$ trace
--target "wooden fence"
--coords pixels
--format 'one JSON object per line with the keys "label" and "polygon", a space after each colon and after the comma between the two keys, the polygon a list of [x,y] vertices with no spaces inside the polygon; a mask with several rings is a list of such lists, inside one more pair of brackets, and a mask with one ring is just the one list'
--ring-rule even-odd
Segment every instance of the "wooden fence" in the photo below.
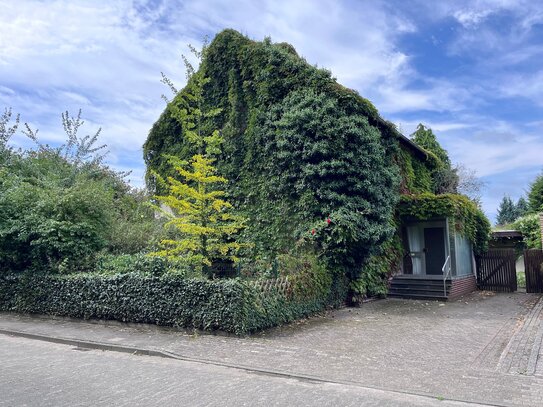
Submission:
{"label": "wooden fence", "polygon": [[516,254],[514,249],[490,249],[488,252],[476,257],[477,279],[477,287],[481,290],[485,290],[501,292],[515,292],[517,289],[516,264]]}
{"label": "wooden fence", "polygon": [[527,293],[543,293],[543,272],[542,268],[543,262],[543,250],[536,249],[524,250],[524,259],[526,279],[526,289]]}

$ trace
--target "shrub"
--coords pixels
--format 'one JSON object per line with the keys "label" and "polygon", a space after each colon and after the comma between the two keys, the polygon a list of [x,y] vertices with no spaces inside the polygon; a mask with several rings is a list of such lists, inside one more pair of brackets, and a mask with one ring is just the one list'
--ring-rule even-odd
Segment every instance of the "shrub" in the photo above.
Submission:
{"label": "shrub", "polygon": [[164,257],[154,256],[149,256],[145,253],[112,255],[106,253],[97,257],[95,268],[95,272],[102,274],[107,274],[111,275],[132,273],[134,272],[151,275],[159,276],[168,273],[183,275],[195,275],[195,273],[181,262],[177,262]]}
{"label": "shrub", "polygon": [[516,230],[520,231],[523,235],[523,239],[525,244],[527,248],[532,249],[542,249],[541,232],[538,214],[531,214],[518,218],[511,226]]}
{"label": "shrub", "polygon": [[[48,174],[39,174],[32,178],[25,177],[23,173],[10,172],[0,183],[0,255],[2,266],[14,270],[20,270],[30,267],[37,269],[51,268],[60,271],[72,267],[77,264],[79,269],[88,269],[95,253],[106,246],[106,238],[111,220],[112,192],[106,190],[98,183],[76,177],[72,184],[64,185],[66,180],[55,180]],[[40,156],[26,162],[28,166],[40,165],[53,158]]]}
{"label": "shrub", "polygon": [[345,297],[347,286],[345,279],[333,279],[314,257],[308,256],[297,259],[283,259],[283,264],[289,267],[288,276],[281,279],[257,280],[225,279],[211,280],[187,277],[180,273],[171,272],[167,265],[154,263],[146,266],[138,265],[139,260],[157,262],[156,258],[136,256],[119,256],[102,260],[102,270],[127,270],[130,266],[139,271],[120,274],[78,274],[64,275],[23,273],[0,275],[0,311],[10,311],[45,314],[82,318],[114,319],[127,322],[149,323],[207,330],[217,330],[241,334],[252,332],[290,322],[323,310],[329,306],[339,306]]}
{"label": "shrub", "polygon": [[151,246],[158,240],[161,233],[152,210],[145,206],[147,198],[143,192],[132,190],[126,182],[124,175],[113,171],[103,164],[104,155],[99,154],[105,146],[95,147],[99,131],[93,136],[78,137],[77,131],[83,123],[79,114],[75,119],[63,114],[63,125],[68,138],[65,144],[57,148],[39,144],[35,132],[28,127],[24,133],[39,145],[35,150],[14,150],[5,145],[16,128],[5,129],[9,116],[6,112],[0,119],[0,267],[14,271],[21,271],[30,268],[41,271],[70,272],[91,270],[97,253],[104,249],[114,252],[135,253]]}
{"label": "shrub", "polygon": [[187,279],[178,275],[151,276],[138,273],[113,275],[79,274],[65,275],[12,275],[0,277],[1,310],[56,315],[81,318],[115,319],[121,321],[147,323],[212,330],[221,330],[237,333],[246,333],[245,316],[247,312],[246,298],[247,287],[237,280],[214,281],[195,279]]}

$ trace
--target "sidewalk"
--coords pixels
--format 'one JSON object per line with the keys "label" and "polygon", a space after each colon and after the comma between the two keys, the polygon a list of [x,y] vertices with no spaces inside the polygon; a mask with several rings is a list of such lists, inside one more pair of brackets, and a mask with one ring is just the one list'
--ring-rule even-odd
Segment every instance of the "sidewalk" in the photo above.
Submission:
{"label": "sidewalk", "polygon": [[[236,337],[205,334],[144,325],[97,321],[85,321],[25,316],[12,314],[0,314],[0,333],[64,343],[74,346],[145,354],[231,367],[281,376],[302,378],[333,383],[344,383],[448,399],[508,406],[538,406],[543,401],[543,356],[541,349],[541,333],[543,329],[542,300],[538,295],[517,293],[493,295],[476,293],[460,301],[445,303],[399,300],[383,300],[367,304],[358,309],[344,309],[292,325],[274,329],[249,337]],[[525,359],[531,371],[518,371]]]}

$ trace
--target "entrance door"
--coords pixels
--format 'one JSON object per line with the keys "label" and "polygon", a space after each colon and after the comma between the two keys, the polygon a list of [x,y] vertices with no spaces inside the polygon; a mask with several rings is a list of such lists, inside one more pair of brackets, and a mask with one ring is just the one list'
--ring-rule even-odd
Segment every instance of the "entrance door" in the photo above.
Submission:
{"label": "entrance door", "polygon": [[427,275],[442,275],[442,268],[445,261],[445,231],[443,227],[424,227],[424,242],[425,246],[424,250],[425,254],[426,272]]}

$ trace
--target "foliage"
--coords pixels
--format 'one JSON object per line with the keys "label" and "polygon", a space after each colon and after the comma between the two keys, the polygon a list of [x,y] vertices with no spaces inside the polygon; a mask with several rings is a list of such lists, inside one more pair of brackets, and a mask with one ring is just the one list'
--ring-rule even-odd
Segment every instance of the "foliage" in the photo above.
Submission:
{"label": "foliage", "polygon": [[539,175],[530,186],[530,189],[528,193],[528,200],[531,213],[532,212],[541,212],[543,209],[543,175]]}
{"label": "foliage", "polygon": [[529,211],[529,205],[525,198],[524,197],[520,197],[516,204],[516,212],[517,218],[525,216]]}
{"label": "foliage", "polygon": [[165,239],[161,241],[162,250],[151,254],[155,256],[164,256],[170,259],[182,259],[189,264],[199,267],[204,266],[204,270],[208,270],[207,266],[211,266],[214,259],[227,258],[233,261],[238,261],[236,254],[243,245],[233,240],[233,236],[243,227],[243,219],[231,213],[232,204],[224,200],[225,192],[213,187],[215,184],[227,182],[225,178],[216,175],[212,160],[201,155],[195,155],[190,163],[193,171],[188,171],[178,164],[174,167],[181,177],[185,178],[186,184],[172,177],[168,178],[169,195],[154,197],[172,211],[162,211],[169,219],[165,226],[174,228],[181,236],[176,239]]}
{"label": "foliage", "polygon": [[403,195],[399,207],[399,214],[405,218],[412,218],[420,220],[428,220],[447,217],[458,232],[467,237],[473,243],[475,254],[485,252],[488,246],[488,242],[490,235],[490,224],[488,220],[475,203],[465,196],[452,194],[435,195],[428,193],[415,196]]}
{"label": "foliage", "polygon": [[442,148],[432,130],[419,123],[415,132],[411,134],[412,140],[426,151],[432,157],[435,164],[431,170],[432,186],[431,191],[425,190],[428,192],[432,192],[436,194],[457,193],[460,181],[459,176],[459,167],[452,167],[447,151]]}
{"label": "foliage", "polygon": [[149,256],[144,253],[128,254],[109,254],[103,253],[97,257],[94,273],[113,275],[117,274],[138,273],[158,276],[169,273],[181,275],[197,275],[193,271],[180,262],[172,261],[164,257],[153,256]]}
{"label": "foliage", "polygon": [[296,254],[282,255],[278,257],[280,275],[289,276],[292,282],[293,298],[297,301],[301,301],[313,298],[326,298],[329,292],[332,282],[332,278],[329,272],[327,272],[325,265],[318,259],[316,255],[308,253],[298,253]]}
{"label": "foliage", "polygon": [[519,218],[511,226],[516,230],[520,231],[523,235],[523,239],[528,249],[542,249],[541,236],[541,227],[539,221],[539,214],[530,214]]}
{"label": "foliage", "polygon": [[14,124],[10,125],[10,123],[13,117],[13,114],[11,110],[6,108],[3,113],[0,117],[0,163],[7,158],[8,154],[12,151],[8,144],[9,141],[17,131],[19,124],[20,118],[19,114],[15,116]]}
{"label": "foliage", "polygon": [[505,196],[500,203],[498,210],[497,220],[496,222],[498,226],[502,226],[509,225],[516,221],[517,219],[526,215],[529,213],[529,206],[527,201],[522,197],[520,197],[516,204],[512,201],[510,197]]}
{"label": "foliage", "polygon": [[400,192],[403,194],[416,194],[433,191],[433,182],[432,175],[433,163],[430,158],[424,161],[413,156],[413,154],[401,147],[398,157],[398,162],[402,177]]}
{"label": "foliage", "polygon": [[[253,257],[272,257],[289,251],[300,238],[308,235],[315,225],[330,216],[334,222],[325,234],[319,234],[312,238],[317,248],[324,251],[330,268],[355,274],[361,263],[379,247],[393,232],[388,223],[397,200],[398,170],[391,158],[398,150],[398,134],[392,125],[382,120],[373,106],[354,92],[339,85],[327,71],[317,69],[298,57],[291,47],[269,41],[254,42],[231,29],[219,34],[208,47],[200,68],[210,80],[204,86],[204,107],[221,109],[216,116],[203,121],[207,129],[219,129],[224,140],[216,163],[219,173],[229,180],[228,193],[231,200],[248,220],[240,240],[254,242]],[[162,155],[171,154],[187,160],[196,153],[171,111],[167,109],[153,127],[144,147],[149,179],[154,171],[165,177],[172,174]],[[185,93],[182,89],[174,102]]]}
{"label": "foliage", "polygon": [[[215,156],[221,153],[223,138],[218,130],[209,128],[205,123],[221,113],[222,109],[204,105],[204,86],[210,82],[203,68],[197,71],[184,56],[188,83],[180,95],[163,73],[164,82],[170,86],[177,96],[168,106],[173,118],[182,126],[184,138],[198,154],[193,155],[188,164],[193,170],[186,169],[186,163],[176,157],[168,157],[179,179],[169,176],[165,181],[159,174],[155,175],[165,187],[169,195],[154,196],[156,200],[169,210],[163,212],[170,220],[166,223],[166,227],[173,227],[180,236],[160,241],[163,249],[152,255],[165,256],[171,259],[182,259],[189,264],[203,268],[207,275],[212,276],[210,267],[213,261],[225,258],[234,262],[238,260],[237,255],[243,244],[236,242],[235,237],[243,227],[244,220],[241,216],[233,214],[233,206],[226,199],[226,193],[219,186],[227,183],[227,179],[217,174],[217,170],[214,166]],[[208,47],[204,44],[202,51],[198,51],[191,46],[191,50],[200,61],[205,54]]]}
{"label": "foliage", "polygon": [[526,274],[523,270],[522,272],[518,272],[516,273],[517,281],[517,286],[520,288],[526,288]]}
{"label": "foliage", "polygon": [[[291,288],[285,292],[273,289],[264,292],[258,282],[235,279],[215,280],[188,278],[182,274],[168,272],[161,274],[152,269],[145,273],[133,272],[118,274],[96,274],[47,275],[37,274],[0,275],[0,311],[10,311],[56,315],[80,318],[114,319],[127,322],[138,322],[210,330],[218,330],[240,334],[245,334],[296,320],[320,311],[331,305],[338,305],[338,300],[345,298],[345,284],[340,280],[333,282],[322,266],[317,264],[315,258],[306,256],[302,259],[289,259],[284,262],[293,270]],[[140,257],[140,261],[156,261],[148,257]]]}
{"label": "foliage", "polygon": [[382,246],[381,254],[371,256],[363,267],[359,278],[351,282],[350,288],[354,295],[352,299],[354,303],[359,302],[362,298],[386,295],[388,291],[388,279],[393,270],[397,270],[402,259],[403,249],[400,235],[396,234]]}
{"label": "foliage", "polygon": [[146,191],[135,189],[128,189],[120,194],[116,194],[114,198],[114,207],[108,209],[112,215],[112,219],[108,229],[109,231],[107,238],[107,252],[115,254],[135,254],[143,251],[155,249],[158,245],[161,239],[168,237],[167,232],[163,229],[163,219],[155,219],[155,212],[149,204],[150,199]]}
{"label": "foliage", "polygon": [[78,262],[82,268],[89,268],[89,262],[94,254],[106,246],[111,215],[108,209],[113,207],[113,191],[104,188],[104,184],[89,178],[87,173],[73,175],[70,165],[59,156],[48,152],[39,152],[32,156],[19,159],[7,167],[8,171],[0,182],[0,255],[4,267],[14,270],[20,270],[28,267],[61,270]]}
{"label": "foliage", "polygon": [[[136,243],[132,232],[143,224],[150,225],[154,222],[152,211],[134,211],[134,207],[138,208],[142,206],[134,201],[132,192],[124,180],[124,175],[112,171],[103,163],[103,146],[95,147],[99,132],[92,136],[79,137],[77,133],[83,123],[79,115],[74,119],[66,113],[62,117],[68,139],[65,144],[57,148],[39,144],[36,131],[31,130],[27,124],[25,133],[38,144],[38,150],[16,151],[5,147],[5,159],[0,163],[0,263],[4,268],[14,271],[21,271],[27,268],[43,271],[65,272],[92,269],[95,256],[101,250],[124,251],[129,246],[131,251],[139,251],[153,240],[152,227],[141,228],[147,241],[141,235]],[[125,220],[123,229],[118,228],[120,218]]]}
{"label": "foliage", "polygon": [[0,276],[0,310],[56,315],[80,318],[116,319],[120,321],[146,323],[212,330],[221,330],[237,333],[246,333],[248,308],[251,304],[247,301],[250,294],[247,287],[237,280],[221,280],[215,281],[195,279],[188,279],[176,274],[166,274],[162,276],[155,276],[135,273],[113,275],[85,274],[74,274],[66,276],[40,275]]}
{"label": "foliage", "polygon": [[498,211],[497,217],[496,221],[498,225],[503,225],[511,223],[515,221],[518,217],[517,212],[516,206],[513,202],[509,196],[504,196],[499,206]]}
{"label": "foliage", "polygon": [[437,139],[431,128],[425,126],[420,122],[414,133],[413,132],[410,136],[415,143],[424,149],[432,153],[436,156],[443,167],[451,167],[451,163],[446,150],[442,148]]}

